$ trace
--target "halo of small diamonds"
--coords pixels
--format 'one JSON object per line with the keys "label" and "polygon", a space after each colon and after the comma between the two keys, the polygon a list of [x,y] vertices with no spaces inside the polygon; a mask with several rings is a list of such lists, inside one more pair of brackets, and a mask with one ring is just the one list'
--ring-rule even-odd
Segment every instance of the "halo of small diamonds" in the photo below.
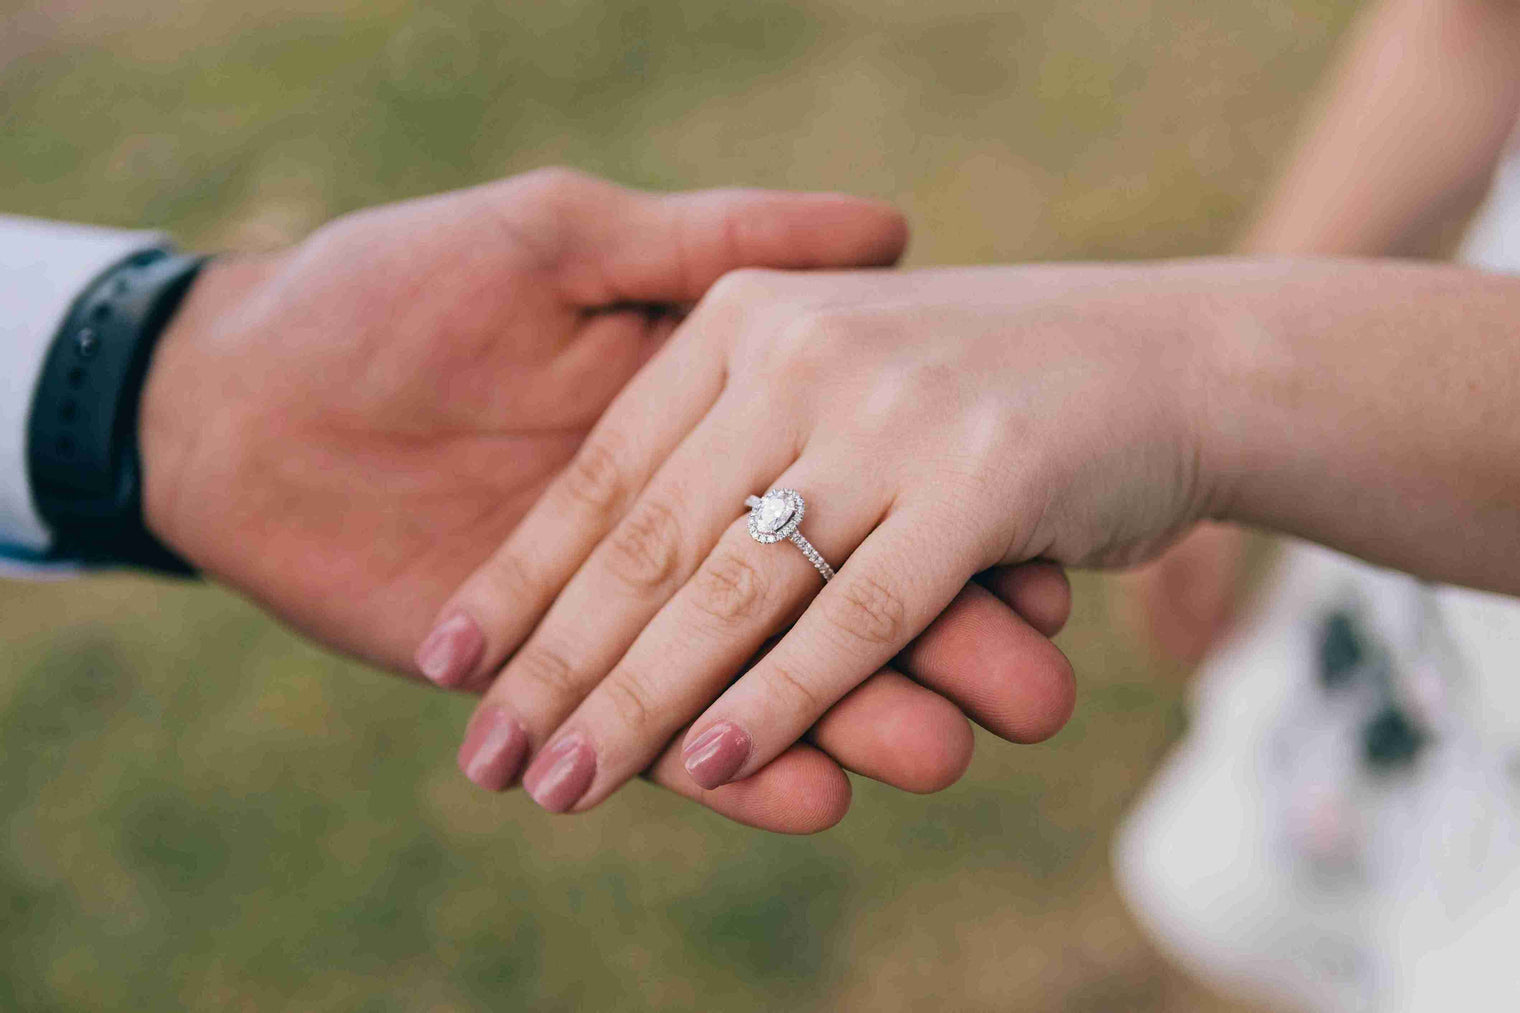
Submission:
{"label": "halo of small diamonds", "polygon": [[836,573],[798,529],[805,511],[805,503],[800,493],[793,489],[777,488],[766,493],[764,497],[746,496],[745,504],[750,510],[748,521],[749,533],[754,540],[763,544],[771,544],[784,540],[792,541],[827,584]]}
{"label": "halo of small diamonds", "polygon": [[751,507],[748,519],[748,530],[753,539],[763,544],[771,544],[788,538],[798,529],[805,511],[805,502],[800,493],[793,489],[780,488],[771,490],[762,497],[752,497],[747,501]]}

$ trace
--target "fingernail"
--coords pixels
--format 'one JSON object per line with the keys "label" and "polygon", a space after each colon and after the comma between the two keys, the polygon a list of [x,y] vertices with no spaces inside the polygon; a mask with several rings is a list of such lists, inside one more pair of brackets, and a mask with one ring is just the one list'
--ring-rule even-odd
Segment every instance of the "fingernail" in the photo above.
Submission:
{"label": "fingernail", "polygon": [[523,785],[530,795],[542,808],[559,814],[568,811],[586,792],[594,778],[596,767],[596,754],[579,735],[571,735],[555,744],[536,758],[524,776]]}
{"label": "fingernail", "polygon": [[751,739],[745,731],[727,722],[721,722],[706,730],[683,749],[683,761],[686,770],[697,784],[706,789],[713,789],[729,782],[746,761],[751,751]]}
{"label": "fingernail", "polygon": [[463,680],[479,661],[485,646],[484,636],[475,621],[467,614],[460,612],[453,614],[435,627],[418,649],[415,658],[419,670],[432,682],[447,687],[456,685]]}
{"label": "fingernail", "polygon": [[502,708],[488,707],[477,712],[472,718],[458,753],[457,762],[460,769],[470,781],[487,790],[503,791],[512,783],[520,769],[527,752],[528,742],[526,734],[515,718]]}

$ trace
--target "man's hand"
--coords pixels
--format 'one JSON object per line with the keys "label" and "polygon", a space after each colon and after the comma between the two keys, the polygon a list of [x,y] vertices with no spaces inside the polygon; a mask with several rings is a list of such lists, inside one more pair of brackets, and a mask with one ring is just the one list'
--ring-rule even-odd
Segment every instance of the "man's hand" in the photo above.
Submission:
{"label": "man's hand", "polygon": [[[835,196],[720,191],[670,196],[637,193],[564,171],[545,171],[464,191],[356,213],[337,220],[292,249],[268,257],[217,261],[204,272],[157,351],[144,395],[141,426],[147,521],[158,536],[209,575],[233,585],[304,633],[394,670],[410,671],[410,658],[447,595],[499,544],[571,456],[612,397],[661,344],[683,312],[723,273],[746,264],[796,268],[890,264],[900,255],[907,234],[899,214],[875,202]],[[870,684],[821,723],[814,741],[853,768],[920,791],[956,778],[971,755],[966,720],[952,704],[899,675]],[[848,784],[835,764],[810,746],[798,746],[748,783],[704,794],[675,762],[651,771],[655,779],[738,819],[784,830],[813,830],[838,820],[848,803]],[[973,590],[951,624],[940,678],[981,679],[1020,622],[995,597]],[[988,585],[1048,633],[1065,620],[1067,588],[1058,570],[997,575]],[[491,672],[465,688],[483,690]]]}

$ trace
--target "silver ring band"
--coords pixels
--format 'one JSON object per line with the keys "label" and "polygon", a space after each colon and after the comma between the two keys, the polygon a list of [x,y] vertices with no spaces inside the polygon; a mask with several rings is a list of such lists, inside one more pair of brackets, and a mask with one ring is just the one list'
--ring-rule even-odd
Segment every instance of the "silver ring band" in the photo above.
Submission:
{"label": "silver ring band", "polygon": [[793,543],[816,569],[826,583],[832,579],[835,572],[798,529],[805,511],[805,501],[797,490],[779,488],[768,491],[763,497],[751,495],[746,497],[745,505],[750,508],[748,527],[751,537],[762,544],[771,544],[785,539]]}

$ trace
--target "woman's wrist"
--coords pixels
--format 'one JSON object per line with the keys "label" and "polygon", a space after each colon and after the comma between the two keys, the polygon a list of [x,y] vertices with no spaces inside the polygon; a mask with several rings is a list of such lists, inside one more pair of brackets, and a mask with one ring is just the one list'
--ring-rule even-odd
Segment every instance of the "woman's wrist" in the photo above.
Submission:
{"label": "woman's wrist", "polygon": [[1157,478],[1158,503],[1170,503],[1175,515],[1168,523],[1183,527],[1204,519],[1229,520],[1243,463],[1254,452],[1248,441],[1256,426],[1247,420],[1256,409],[1244,384],[1261,381],[1248,378],[1250,349],[1263,322],[1255,317],[1258,301],[1245,295],[1253,288],[1262,288],[1271,263],[1245,258],[1216,257],[1139,265],[1103,282],[1109,291],[1128,290],[1121,326],[1131,332],[1127,340],[1156,341],[1139,368],[1149,379],[1136,375],[1126,387],[1130,394],[1144,402],[1135,415],[1158,420],[1159,426],[1132,448],[1139,453],[1155,436],[1170,440],[1176,487],[1163,491]]}
{"label": "woman's wrist", "polygon": [[1273,347],[1276,337],[1272,322],[1263,317],[1264,302],[1255,290],[1272,285],[1262,276],[1272,271],[1272,261],[1243,257],[1199,262],[1198,297],[1193,301],[1183,329],[1195,361],[1191,407],[1201,519],[1239,520],[1240,481],[1257,455],[1256,440],[1272,423],[1255,417],[1273,398],[1262,393],[1272,369],[1281,366],[1285,353]]}
{"label": "woman's wrist", "polygon": [[1520,316],[1520,280],[1455,267],[1398,260],[1283,260],[1233,262],[1231,271],[1214,278],[1202,353],[1201,470],[1212,493],[1209,515],[1293,534],[1435,579],[1504,591],[1518,590],[1513,530],[1520,529],[1520,395],[1514,336]]}
{"label": "woman's wrist", "polygon": [[[1196,342],[1199,359],[1199,450],[1201,481],[1209,491],[1206,517],[1292,531],[1334,497],[1334,470],[1351,466],[1349,443],[1358,417],[1370,423],[1380,398],[1375,386],[1390,381],[1386,359],[1399,348],[1382,343],[1366,344],[1382,305],[1398,286],[1392,275],[1379,278],[1379,272],[1402,270],[1393,262],[1281,257],[1210,260]],[[1382,376],[1369,360],[1369,355],[1384,359]],[[1343,500],[1332,509],[1345,512]]]}

